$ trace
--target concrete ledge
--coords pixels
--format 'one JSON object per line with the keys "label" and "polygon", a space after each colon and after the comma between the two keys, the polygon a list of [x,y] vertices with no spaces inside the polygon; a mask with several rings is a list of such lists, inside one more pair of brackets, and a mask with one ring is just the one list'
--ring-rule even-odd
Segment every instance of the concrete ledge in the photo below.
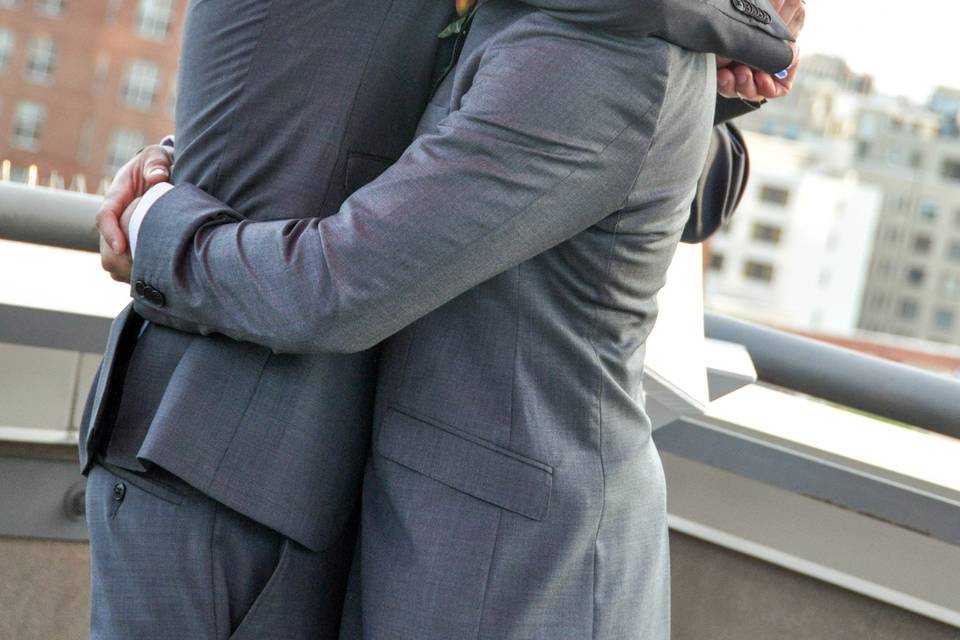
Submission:
{"label": "concrete ledge", "polygon": [[821,639],[838,640],[957,640],[960,634],[957,629],[904,610],[812,578],[678,532],[671,533],[673,639],[678,640]]}

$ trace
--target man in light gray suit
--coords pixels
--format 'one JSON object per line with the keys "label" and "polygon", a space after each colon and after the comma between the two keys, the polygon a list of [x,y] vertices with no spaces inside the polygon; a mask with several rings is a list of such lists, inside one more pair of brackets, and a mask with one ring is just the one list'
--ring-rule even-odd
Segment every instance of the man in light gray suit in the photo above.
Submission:
{"label": "man in light gray suit", "polygon": [[[274,616],[309,583],[310,572],[295,573],[303,557],[337,542],[351,509],[350,480],[364,442],[363,405],[349,401],[370,382],[349,359],[328,354],[366,348],[488,278],[496,277],[464,295],[477,306],[457,310],[455,300],[422,319],[443,329],[416,346],[417,323],[394,338],[379,381],[378,451],[367,471],[363,552],[354,566],[362,596],[352,600],[345,635],[359,634],[361,605],[365,637],[467,637],[481,615],[494,616],[485,637],[531,636],[529,614],[542,620],[534,637],[583,637],[582,629],[552,616],[580,616],[583,603],[605,595],[559,565],[582,564],[583,530],[593,527],[595,542],[621,539],[617,531],[584,521],[595,508],[620,509],[619,502],[570,489],[578,467],[589,468],[597,451],[568,447],[594,428],[586,413],[529,433],[523,411],[549,408],[564,387],[543,386],[535,368],[515,376],[529,345],[527,320],[553,318],[543,354],[549,361],[566,350],[582,319],[557,290],[498,285],[584,236],[586,277],[596,250],[613,256],[649,253],[649,269],[633,264],[637,283],[623,282],[637,307],[635,348],[652,321],[648,302],[669,252],[676,207],[688,206],[713,112],[707,59],[631,33],[613,34],[579,26],[510,2],[494,0],[480,9],[456,72],[447,75],[420,125],[425,135],[379,181],[360,191],[329,219],[267,221],[336,210],[302,184],[329,194],[330,185],[310,183],[309,160],[289,161],[289,173],[230,171],[245,154],[274,141],[279,129],[232,104],[218,150],[197,144],[207,129],[187,126],[186,150],[195,147],[194,171],[211,181],[198,187],[183,176],[183,133],[178,109],[178,187],[158,198],[142,228],[135,264],[135,311],[151,323],[135,349],[165,325],[197,335],[176,360],[133,457],[146,467],[135,478],[187,484],[189,496],[214,501],[285,537],[278,568],[251,608]],[[665,575],[652,571],[623,583],[628,598],[601,617],[634,633],[645,624],[662,633],[665,611],[654,608],[633,621],[622,618],[639,596],[656,608]],[[503,520],[505,553],[530,553],[534,612],[518,594],[512,571],[492,570],[491,512]],[[558,521],[569,531],[540,549],[527,549],[509,534],[511,514],[544,528]],[[616,209],[628,243],[608,246],[589,227]],[[577,376],[610,378],[606,363],[555,360]],[[393,472],[414,469],[434,483],[406,496],[411,479],[377,476],[384,464]],[[433,513],[434,525],[409,529],[404,521],[422,500]],[[440,466],[432,470],[383,444],[389,436]],[[347,191],[352,160],[372,177],[384,165],[364,166],[369,154],[346,154]],[[648,552],[628,555],[653,569],[659,552],[655,525]],[[288,181],[290,202],[259,183],[278,175]],[[677,156],[676,172],[658,158],[645,174],[643,158],[652,153]],[[275,89],[272,80],[251,72],[255,96]],[[209,194],[228,185],[234,190],[230,209]],[[592,386],[560,402],[592,404]],[[644,489],[656,525],[656,477]],[[421,380],[409,393],[397,375],[402,369]],[[210,232],[214,242],[190,249],[196,231]],[[298,637],[261,625],[260,637]],[[284,278],[283,270],[299,270],[299,288]],[[309,109],[312,91],[287,109]],[[517,394],[516,415],[499,404]],[[460,398],[444,398],[451,382],[460,387]],[[562,607],[550,594],[559,589],[570,597]],[[290,135],[313,133],[295,120]],[[610,281],[589,278],[583,283],[608,289]],[[472,546],[450,556],[466,534]],[[543,298],[544,308],[528,307],[530,296]],[[658,206],[645,204],[650,192],[661,194]],[[503,432],[518,431],[515,447]],[[229,225],[240,218],[264,222]],[[121,328],[136,335],[138,322]],[[108,558],[105,570],[124,559]],[[280,355],[322,351],[327,355]]]}

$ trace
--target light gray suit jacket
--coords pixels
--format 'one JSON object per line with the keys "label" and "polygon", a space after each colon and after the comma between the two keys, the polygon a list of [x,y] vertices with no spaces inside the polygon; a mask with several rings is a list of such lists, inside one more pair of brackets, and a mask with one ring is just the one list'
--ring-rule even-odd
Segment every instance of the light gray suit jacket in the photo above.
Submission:
{"label": "light gray suit jacket", "polygon": [[165,293],[164,306],[137,299],[135,310],[152,322],[262,344],[279,353],[355,352],[391,336],[381,356],[372,456],[365,475],[361,549],[344,637],[451,640],[462,638],[624,639],[669,637],[669,580],[663,475],[643,407],[643,348],[656,316],[656,297],[687,217],[710,137],[715,90],[712,57],[681,50],[660,40],[579,27],[506,0],[491,0],[481,6],[458,68],[442,84],[421,121],[421,135],[393,166],[329,217],[251,222],[198,188],[182,183],[159,200],[141,226],[133,277]]}

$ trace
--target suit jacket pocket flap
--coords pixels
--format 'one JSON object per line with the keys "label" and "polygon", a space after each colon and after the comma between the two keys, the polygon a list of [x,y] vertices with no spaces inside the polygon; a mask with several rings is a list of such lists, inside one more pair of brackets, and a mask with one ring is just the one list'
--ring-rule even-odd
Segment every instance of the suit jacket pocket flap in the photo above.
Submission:
{"label": "suit jacket pocket flap", "polygon": [[377,444],[378,453],[386,458],[478,499],[534,520],[540,521],[546,517],[552,487],[553,469],[549,466],[448,426],[426,421],[395,409],[390,410],[380,429]]}

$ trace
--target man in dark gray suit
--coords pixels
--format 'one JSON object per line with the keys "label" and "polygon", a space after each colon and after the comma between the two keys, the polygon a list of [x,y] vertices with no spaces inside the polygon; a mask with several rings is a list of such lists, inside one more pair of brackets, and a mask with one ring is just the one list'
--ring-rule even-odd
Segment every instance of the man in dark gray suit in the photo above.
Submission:
{"label": "man in dark gray suit", "polygon": [[[157,620],[168,622],[171,637],[328,637],[335,629],[343,567],[351,541],[349,520],[366,438],[374,372],[371,352],[348,357],[329,354],[366,348],[474,284],[515,265],[517,245],[495,245],[491,264],[476,264],[472,275],[459,271],[414,293],[392,319],[393,310],[348,320],[322,343],[302,342],[311,325],[284,302],[284,314],[272,318],[271,288],[287,284],[276,268],[318,269],[313,251],[292,245],[280,263],[245,241],[233,245],[242,268],[225,277],[218,259],[197,269],[183,243],[196,231],[229,219],[259,220],[250,230],[311,229],[314,221],[269,223],[270,219],[334,212],[348,193],[377,175],[409,140],[430,81],[429,65],[411,52],[411,33],[435,33],[449,16],[430,7],[321,7],[257,3],[230,3],[238,42],[228,43],[210,21],[223,18],[223,7],[211,2],[193,5],[184,45],[174,191],[159,198],[146,221],[136,264],[157,272],[135,282],[136,311],[119,318],[90,405],[84,456],[91,474],[90,506],[95,578],[94,631],[105,637],[157,637]],[[508,2],[495,1],[482,8],[460,65],[442,84],[420,127],[429,132],[442,112],[469,119],[469,95],[495,111],[536,88],[565,110],[553,113],[532,106],[513,124],[573,126],[569,139],[546,140],[551,148],[528,148],[533,139],[485,137],[498,143],[490,149],[454,147],[442,174],[417,174],[425,153],[415,146],[402,157],[415,160],[404,174],[402,159],[385,177],[344,204],[347,211],[373,189],[384,221],[404,219],[412,196],[458,200],[454,170],[472,204],[464,224],[484,223],[471,217],[492,175],[468,170],[485,159],[530,160],[519,167],[525,177],[491,215],[500,216],[555,181],[574,187],[566,206],[586,207],[536,239],[519,234],[524,254],[560,243],[600,210],[614,211],[609,194],[621,191],[616,204],[627,203],[646,148],[664,144],[696,160],[713,109],[693,109],[663,130],[669,143],[653,144],[654,115],[678,103],[680,86],[695,87],[694,97],[708,92],[706,60],[628,33],[616,35],[577,26]],[[366,637],[459,637],[478,609],[474,583],[430,599],[436,585],[425,566],[449,575],[476,568],[473,561],[445,566],[416,553],[405,561],[427,563],[397,575],[402,547],[380,548],[375,536],[397,536],[387,528],[367,533],[355,576],[363,578]],[[499,69],[480,63],[486,52],[510,69],[511,57],[555,43],[540,52],[589,58],[590,77],[575,72],[553,82],[477,89],[482,73]],[[540,480],[555,469],[481,438],[462,472],[476,477],[477,452],[534,488],[517,485],[505,509],[534,521],[547,518]],[[387,260],[384,274],[364,259],[342,263],[336,245],[321,257],[326,267],[366,270],[371,289],[343,290],[340,271],[323,273],[318,286],[354,311],[406,272]],[[186,300],[209,305],[202,288],[193,295],[166,283],[160,263],[176,254],[180,271],[173,277],[188,289],[215,267],[223,280],[216,314],[254,313],[256,318],[187,319],[178,312]],[[359,241],[376,257],[389,226],[368,227],[343,212],[329,219],[345,226],[339,239]],[[393,241],[428,250],[440,209],[422,219],[424,236],[396,235]],[[177,235],[166,235],[151,227],[184,197]],[[245,278],[265,299],[252,306],[249,290],[232,300],[234,276]],[[685,173],[664,180],[666,201],[681,200]],[[742,16],[736,22],[781,45],[789,33],[750,25]],[[380,381],[381,408],[391,386],[391,355]],[[370,482],[364,518],[377,518],[377,496]],[[232,321],[272,328],[261,334],[237,332]],[[576,119],[589,104],[595,121],[586,132]],[[489,633],[518,629],[525,623],[508,617]],[[607,151],[627,156],[633,167],[608,162]],[[359,609],[350,609],[348,637],[357,630]],[[212,195],[235,206],[211,212]],[[449,228],[454,246],[463,241],[465,228]],[[349,45],[361,54],[345,61],[337,54]],[[177,563],[169,560],[196,545],[196,554]],[[397,119],[381,117],[383,100],[389,104]],[[495,43],[501,31],[521,38]],[[402,267],[420,268],[427,253]],[[620,121],[623,135],[605,139]],[[418,228],[419,211],[411,209],[409,221]],[[319,301],[311,292],[301,292],[306,303]],[[167,536],[159,551],[155,540],[150,534]],[[192,610],[181,591],[198,599]],[[628,79],[627,91],[609,95]],[[478,407],[477,424],[489,422]],[[142,333],[140,316],[152,322]],[[413,254],[396,251],[402,263]],[[583,596],[579,576],[574,596]]]}

